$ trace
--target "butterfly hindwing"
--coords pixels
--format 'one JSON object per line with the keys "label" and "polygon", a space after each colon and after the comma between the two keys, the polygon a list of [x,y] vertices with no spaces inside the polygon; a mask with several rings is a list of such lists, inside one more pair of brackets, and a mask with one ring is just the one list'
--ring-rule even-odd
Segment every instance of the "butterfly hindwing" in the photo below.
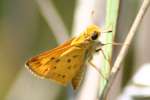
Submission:
{"label": "butterfly hindwing", "polygon": [[83,79],[85,72],[85,66],[83,64],[80,68],[80,69],[77,74],[73,77],[72,81],[71,81],[73,89],[76,90],[77,90],[77,87],[78,89]]}

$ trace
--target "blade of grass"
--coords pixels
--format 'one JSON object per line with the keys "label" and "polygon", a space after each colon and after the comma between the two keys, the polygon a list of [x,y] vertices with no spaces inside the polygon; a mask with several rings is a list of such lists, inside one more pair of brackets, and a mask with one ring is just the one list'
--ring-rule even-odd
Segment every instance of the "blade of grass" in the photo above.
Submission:
{"label": "blade of grass", "polygon": [[144,14],[145,16],[146,11],[149,6],[150,2],[150,0],[144,0],[142,5],[136,17],[134,22],[133,23],[129,32],[126,38],[122,47],[116,60],[115,61],[114,66],[112,68],[110,76],[108,80],[108,84],[106,86],[102,96],[101,95],[101,100],[106,100],[107,96],[108,93],[112,85],[115,78],[116,78],[117,74],[118,73],[120,69],[120,65],[124,58],[127,52],[129,45],[130,45],[133,38],[139,25],[140,25],[141,20],[142,21]]}
{"label": "blade of grass", "polygon": [[59,43],[65,42],[63,41],[69,38],[68,34],[67,36],[68,30],[66,28],[64,23],[56,9],[52,3],[52,1],[48,0],[35,0],[38,5],[38,6],[43,17],[46,21],[48,25],[54,34],[54,35],[56,38],[58,42]]}
{"label": "blade of grass", "polygon": [[[120,0],[107,0],[106,9],[106,24],[105,28],[107,29],[111,29],[113,31],[110,33],[106,33],[104,39],[104,43],[111,43],[113,42],[113,38],[115,34],[116,30],[117,23],[118,13],[119,4]],[[103,61],[101,70],[104,75],[104,76],[108,77],[110,72],[111,68],[110,64],[107,62],[111,62],[112,50],[112,45],[107,45],[106,47],[105,45],[103,49],[104,53],[109,61],[105,61],[107,60],[105,58]],[[100,96],[104,88],[107,83],[107,81],[105,79],[101,78],[100,83]]]}

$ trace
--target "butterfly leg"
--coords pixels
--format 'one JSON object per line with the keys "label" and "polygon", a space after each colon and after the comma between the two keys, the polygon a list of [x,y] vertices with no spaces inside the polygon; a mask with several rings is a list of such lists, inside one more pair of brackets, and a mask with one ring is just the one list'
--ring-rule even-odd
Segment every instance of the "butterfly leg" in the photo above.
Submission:
{"label": "butterfly leg", "polygon": [[101,52],[105,60],[108,62],[109,66],[111,66],[111,63],[110,63],[108,58],[110,57],[107,58],[102,48],[98,48],[100,49],[96,49],[96,52],[102,51]]}
{"label": "butterfly leg", "polygon": [[107,79],[100,70],[100,69],[97,68],[96,65],[91,62],[91,60],[88,60],[88,63],[100,74],[106,81]]}

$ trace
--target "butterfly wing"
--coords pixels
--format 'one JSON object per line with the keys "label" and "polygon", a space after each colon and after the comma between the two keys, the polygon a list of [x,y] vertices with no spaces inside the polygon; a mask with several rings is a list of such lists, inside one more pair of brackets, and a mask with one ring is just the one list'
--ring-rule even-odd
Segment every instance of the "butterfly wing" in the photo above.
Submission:
{"label": "butterfly wing", "polygon": [[80,85],[83,79],[83,77],[85,73],[85,68],[87,67],[83,66],[82,66],[78,72],[73,78],[71,82],[72,84],[73,89],[76,90],[77,90],[77,89]]}
{"label": "butterfly wing", "polygon": [[72,79],[76,74],[82,66],[84,59],[85,50],[82,48],[81,48],[74,46],[70,45],[71,41],[69,41],[65,43],[54,49],[43,53],[37,56],[30,59],[26,64],[29,69],[35,74],[45,78],[53,80],[60,84],[65,85],[70,81],[72,80]]}

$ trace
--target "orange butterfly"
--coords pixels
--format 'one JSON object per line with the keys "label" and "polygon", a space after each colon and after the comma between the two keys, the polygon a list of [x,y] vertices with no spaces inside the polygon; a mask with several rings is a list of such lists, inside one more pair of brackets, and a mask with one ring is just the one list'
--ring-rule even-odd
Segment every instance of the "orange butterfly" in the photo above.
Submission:
{"label": "orange butterfly", "polygon": [[44,52],[28,60],[26,63],[27,68],[28,68],[35,74],[41,77],[52,80],[62,85],[66,85],[70,82],[71,82],[74,90],[80,85],[84,71],[85,71],[85,65],[86,61],[91,61],[93,54],[94,52],[95,54],[95,50],[97,47],[101,47],[103,45],[98,41],[97,40],[100,35],[101,35],[101,31],[99,27],[95,25],[89,25],[86,30],[82,32],[79,36],[75,37],[59,46],[49,51]]}

